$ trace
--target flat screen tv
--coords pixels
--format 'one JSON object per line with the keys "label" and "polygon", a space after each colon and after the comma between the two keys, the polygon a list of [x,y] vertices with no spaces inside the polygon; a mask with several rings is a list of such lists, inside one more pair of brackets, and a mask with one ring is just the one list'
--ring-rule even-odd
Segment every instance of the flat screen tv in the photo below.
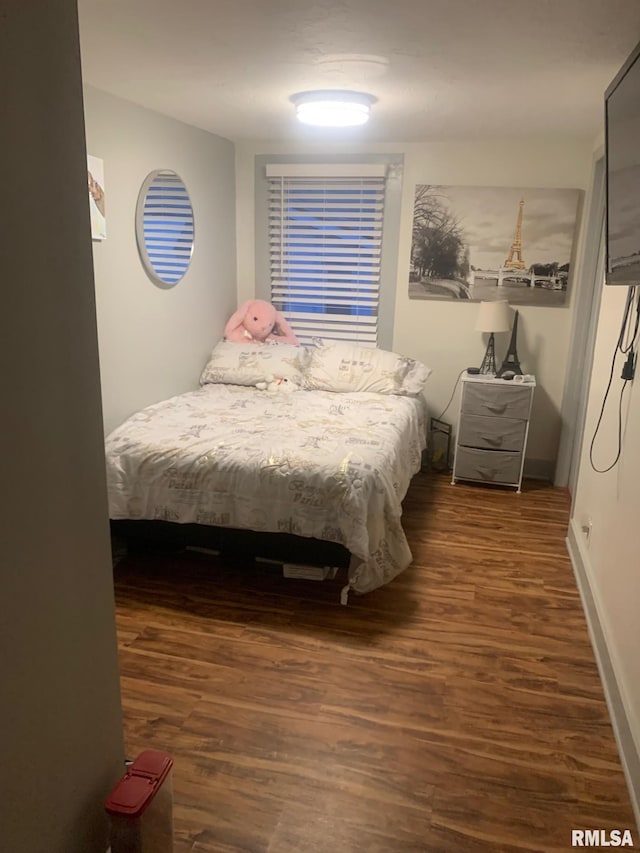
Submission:
{"label": "flat screen tv", "polygon": [[606,209],[606,283],[610,285],[640,285],[640,43],[628,59],[606,91],[605,96]]}

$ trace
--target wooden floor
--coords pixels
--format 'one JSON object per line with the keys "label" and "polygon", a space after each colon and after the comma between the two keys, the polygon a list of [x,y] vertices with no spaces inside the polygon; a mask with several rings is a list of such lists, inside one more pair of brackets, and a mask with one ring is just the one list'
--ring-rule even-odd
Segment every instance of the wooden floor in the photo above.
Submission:
{"label": "wooden floor", "polygon": [[415,563],[391,584],[341,607],[337,602],[341,579],[322,583],[285,579],[274,569],[223,566],[218,560],[193,553],[161,558],[125,557],[115,571],[126,744],[130,758],[146,747],[168,750],[174,757],[175,853],[212,853],[216,851],[269,851],[273,853],[376,853],[571,850],[571,828],[631,829],[637,845],[638,835],[565,543],[569,504],[567,493],[530,482],[522,494],[467,485],[451,486],[448,478],[419,474],[404,503],[404,522]]}

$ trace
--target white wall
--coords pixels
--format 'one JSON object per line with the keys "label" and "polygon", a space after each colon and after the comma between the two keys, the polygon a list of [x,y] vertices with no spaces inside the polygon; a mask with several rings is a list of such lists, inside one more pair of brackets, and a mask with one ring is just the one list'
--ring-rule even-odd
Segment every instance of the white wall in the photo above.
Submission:
{"label": "white wall", "polygon": [[[90,87],[84,93],[88,152],[104,160],[106,196],[107,240],[93,244],[105,432],[109,432],[129,415],[151,403],[197,387],[200,372],[214,343],[221,337],[225,321],[236,307],[234,148],[233,143]],[[150,171],[163,168],[175,170],[185,182],[194,208],[195,240],[191,265],[182,281],[169,290],[155,286],[148,277],[139,258],[135,236],[135,208],[141,184]]]}
{"label": "white wall", "polygon": [[[438,414],[447,403],[457,376],[463,368],[481,363],[487,339],[473,330],[478,305],[453,302],[420,301],[408,299],[408,282],[414,195],[416,183],[553,187],[587,188],[591,172],[592,140],[571,138],[507,139],[503,138],[487,141],[369,145],[365,147],[325,145],[288,147],[283,144],[246,143],[236,145],[238,300],[249,298],[254,294],[254,155],[259,154],[352,152],[373,153],[388,152],[404,154],[405,158],[394,337],[393,349],[421,360],[434,369],[427,388],[427,397],[433,413]],[[574,283],[567,307],[559,308],[524,307],[520,309],[518,352],[524,370],[536,374],[538,380],[527,455],[530,469],[552,474],[560,435],[560,411],[575,296],[579,287],[579,271],[574,268]],[[498,360],[505,355],[510,336],[506,334],[496,340]],[[457,397],[446,417],[455,422],[457,415]]]}
{"label": "white wall", "polygon": [[[604,286],[602,295],[580,470],[573,503],[572,522],[577,541],[582,541],[581,555],[593,595],[630,727],[640,755],[640,621],[638,612],[640,596],[640,371],[625,394],[623,447],[619,464],[606,474],[595,473],[589,462],[589,450],[610,372],[612,358],[618,336],[627,288]],[[617,448],[618,406],[623,358],[618,356],[611,393],[594,449],[595,466],[604,470],[614,460]],[[590,521],[592,525],[588,546],[579,528]]]}
{"label": "white wall", "polygon": [[101,418],[95,304],[93,288],[76,1],[64,0],[49,5],[3,0],[0,31],[0,73],[3,107],[12,120],[3,122],[0,144],[2,167],[2,227],[0,231],[0,280],[3,286],[0,319],[0,371],[2,467],[0,528],[2,592],[0,602],[0,849],[14,853],[105,853],[109,828],[102,803],[123,770],[123,746]]}

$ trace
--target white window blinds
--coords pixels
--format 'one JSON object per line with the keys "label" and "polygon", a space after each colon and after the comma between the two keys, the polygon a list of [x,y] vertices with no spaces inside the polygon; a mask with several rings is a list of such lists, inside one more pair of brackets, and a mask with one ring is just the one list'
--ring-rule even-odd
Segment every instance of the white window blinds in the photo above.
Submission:
{"label": "white window blinds", "polygon": [[302,343],[309,343],[315,337],[357,342],[374,346],[377,342],[380,270],[385,188],[385,167],[380,165],[357,165],[320,166],[279,164],[266,166],[269,185],[269,223],[271,302],[284,314]]}

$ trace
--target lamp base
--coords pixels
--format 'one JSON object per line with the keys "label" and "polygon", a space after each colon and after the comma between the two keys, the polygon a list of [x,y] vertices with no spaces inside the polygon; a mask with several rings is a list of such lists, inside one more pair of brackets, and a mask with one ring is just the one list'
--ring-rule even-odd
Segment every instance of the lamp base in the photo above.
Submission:
{"label": "lamp base", "polygon": [[496,375],[497,371],[497,367],[495,357],[495,346],[494,335],[493,331],[490,335],[485,354],[479,370],[480,374],[491,375]]}

